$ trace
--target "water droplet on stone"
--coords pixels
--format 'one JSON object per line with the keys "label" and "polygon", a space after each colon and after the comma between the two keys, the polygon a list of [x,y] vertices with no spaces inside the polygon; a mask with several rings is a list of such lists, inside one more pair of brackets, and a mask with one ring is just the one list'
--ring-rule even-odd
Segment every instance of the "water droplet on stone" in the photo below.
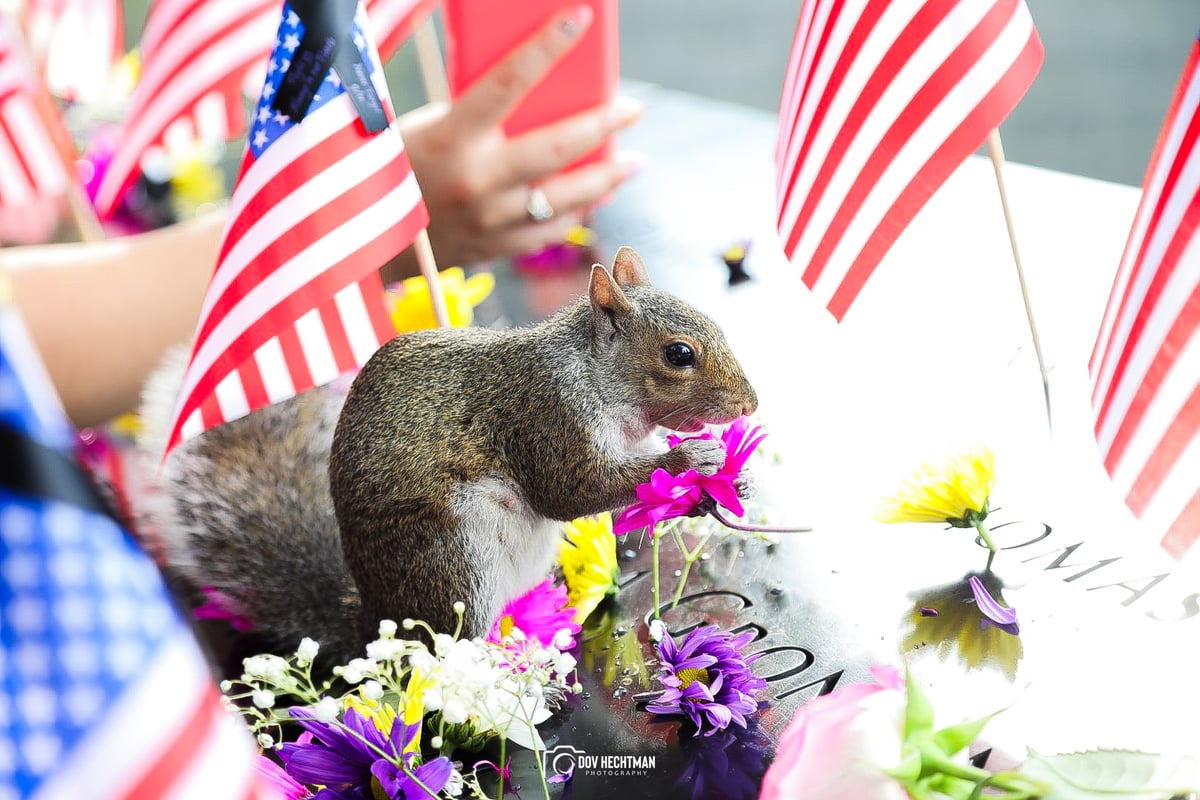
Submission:
{"label": "water droplet on stone", "polygon": [[619,638],[623,636],[628,632],[626,628],[622,626],[618,626],[620,627],[615,628],[612,635],[614,639]]}
{"label": "water droplet on stone", "polygon": [[706,552],[701,555],[701,560],[707,561],[711,558],[711,554],[710,552]]}
{"label": "water droplet on stone", "polygon": [[591,693],[587,691],[585,691],[580,695],[582,699],[582,700],[586,701],[590,699],[591,697]]}
{"label": "water droplet on stone", "polygon": [[674,570],[673,575],[677,578],[682,576],[682,571],[677,569],[678,570]]}
{"label": "water droplet on stone", "polygon": [[613,690],[612,697],[615,699],[622,699],[628,694],[628,690],[624,687],[619,687]]}
{"label": "water droplet on stone", "polygon": [[774,596],[780,596],[784,594],[784,589],[780,586],[773,586],[769,591],[770,594]]}
{"label": "water droplet on stone", "polygon": [[623,553],[623,557],[628,560],[633,560],[636,556],[636,552],[631,549],[626,549]]}
{"label": "water droplet on stone", "polygon": [[744,558],[746,552],[742,551],[738,551],[737,556],[739,558]]}

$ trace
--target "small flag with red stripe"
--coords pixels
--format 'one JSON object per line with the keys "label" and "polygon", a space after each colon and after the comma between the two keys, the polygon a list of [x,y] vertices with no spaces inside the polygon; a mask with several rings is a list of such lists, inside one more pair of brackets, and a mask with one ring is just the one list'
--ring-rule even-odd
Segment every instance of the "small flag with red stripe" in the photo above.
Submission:
{"label": "small flag with red stripe", "polygon": [[100,217],[109,218],[140,173],[142,160],[155,149],[170,149],[174,142],[190,147],[197,139],[220,142],[238,135],[244,130],[243,92],[250,75],[259,75],[274,42],[280,6],[278,0],[155,0],[149,9],[140,47],[141,73],[120,128],[116,148],[97,189],[95,204]]}
{"label": "small flag with red stripe", "polygon": [[888,250],[928,199],[1014,108],[1040,69],[1044,52],[1024,0],[929,0],[898,3],[887,0],[804,0],[800,13],[781,100],[779,134],[776,153],[778,229],[787,258],[803,271],[803,281],[840,321]]}
{"label": "small flag with red stripe", "polygon": [[1200,43],[1193,44],[1146,173],[1142,198],[1128,239],[1090,363],[1096,421],[1095,430],[1104,465],[1132,511],[1156,531],[1165,532],[1161,545],[1178,558],[1200,538],[1200,253],[1200,146]]}
{"label": "small flag with red stripe", "polygon": [[48,89],[57,96],[74,102],[91,103],[102,99],[113,67],[124,54],[124,16],[122,0],[27,0],[22,15],[26,30],[26,39],[35,63],[44,77]]}
{"label": "small flag with red stripe", "polygon": [[[0,208],[17,208],[30,205],[41,199],[63,196],[71,181],[78,181],[78,177],[67,172],[63,155],[58,149],[61,142],[70,141],[58,118],[47,119],[39,107],[38,97],[43,91],[17,33],[4,15],[0,15]],[[51,130],[50,124],[60,125],[58,131]]]}
{"label": "small flag with red stripe", "polygon": [[6,456],[0,460],[0,797],[63,798],[85,796],[96,799],[190,797],[265,798],[277,796],[257,773],[254,741],[240,721],[224,708],[207,661],[173,605],[159,570],[109,515],[107,507],[70,452],[73,433],[17,313],[0,299],[0,449]]}
{"label": "small flag with red stripe", "polygon": [[[287,3],[240,173],[231,201],[228,226],[203,309],[167,448],[207,429],[326,382],[361,365],[395,333],[386,311],[378,268],[409,245],[428,222],[428,215],[397,129],[390,124],[394,117],[376,50],[368,37],[365,13],[360,5],[331,55],[333,69],[312,71],[322,54],[305,51],[307,41],[323,37],[305,35],[307,22]],[[307,74],[321,82],[300,100],[293,91]],[[298,82],[288,79],[289,71],[296,62],[307,65]],[[342,59],[355,62],[342,69]]]}

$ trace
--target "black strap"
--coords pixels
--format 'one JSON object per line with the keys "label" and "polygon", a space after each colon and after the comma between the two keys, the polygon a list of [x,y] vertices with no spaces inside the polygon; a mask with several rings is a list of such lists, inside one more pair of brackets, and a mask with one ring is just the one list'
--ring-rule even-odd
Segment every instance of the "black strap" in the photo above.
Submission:
{"label": "black strap", "polygon": [[61,501],[89,511],[117,519],[110,506],[82,467],[73,457],[38,442],[6,426],[0,426],[0,487],[24,495]]}
{"label": "black strap", "polygon": [[298,122],[306,115],[314,95],[331,67],[335,70],[347,94],[354,105],[368,132],[377,132],[389,127],[381,99],[370,79],[370,71],[350,35],[359,0],[290,0],[290,6],[303,22],[304,34],[292,57],[290,65],[272,102],[272,107]]}

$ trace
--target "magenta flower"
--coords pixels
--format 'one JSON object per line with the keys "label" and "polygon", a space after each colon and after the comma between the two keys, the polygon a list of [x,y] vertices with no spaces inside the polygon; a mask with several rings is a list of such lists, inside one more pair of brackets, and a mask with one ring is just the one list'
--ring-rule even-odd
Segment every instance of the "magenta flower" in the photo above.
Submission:
{"label": "magenta flower", "polygon": [[[421,785],[436,793],[441,791],[451,776],[453,766],[447,757],[439,757],[413,768],[416,753],[403,753],[421,726],[419,721],[408,726],[398,719],[394,721],[390,735],[384,734],[371,719],[350,708],[344,712],[342,724],[321,722],[310,709],[293,707],[290,712],[307,732],[295,743],[284,743],[280,752],[288,774],[304,785],[324,787],[315,795],[315,800],[373,800],[375,784],[381,788],[385,796],[393,800],[427,796]],[[415,776],[416,781],[395,764],[402,757]],[[387,753],[390,758],[380,757],[379,752]]]}
{"label": "magenta flower", "polygon": [[[535,641],[543,645],[555,644],[562,651],[574,649],[576,635],[580,633],[582,627],[574,620],[575,610],[567,605],[568,593],[564,585],[555,585],[552,578],[548,578],[525,594],[509,602],[495,620],[487,637],[488,641],[500,643],[517,627],[524,635],[526,640]],[[556,635],[565,628],[570,634],[569,642],[555,642]]]}
{"label": "magenta flower", "polygon": [[750,630],[736,636],[711,625],[692,630],[678,646],[672,636],[665,636],[656,646],[662,664],[657,679],[666,687],[662,694],[646,707],[654,714],[685,714],[703,735],[708,736],[735,723],[744,728],[747,723],[746,716],[756,711],[759,706],[753,694],[765,688],[765,680],[753,674],[748,667],[758,656],[746,657],[740,650],[754,638]]}
{"label": "magenta flower", "polygon": [[276,762],[272,759],[260,754],[255,761],[256,771],[262,782],[269,786],[280,796],[287,800],[305,800],[314,796],[307,788],[298,782],[290,775]]}
{"label": "magenta flower", "polygon": [[[747,417],[740,417],[719,433],[726,452],[725,463],[712,475],[703,475],[693,469],[672,477],[665,469],[655,470],[649,482],[637,486],[638,500],[623,511],[614,522],[613,531],[617,535],[633,530],[650,527],[665,519],[703,514],[702,507],[709,499],[739,517],[745,512],[738,493],[737,482],[747,460],[766,435],[759,426],[751,427]],[[668,436],[668,444],[673,447],[689,439],[717,440],[717,435],[712,428],[695,437]]]}
{"label": "magenta flower", "polygon": [[1015,609],[1001,605],[990,593],[977,576],[972,575],[967,578],[977,606],[983,616],[980,622],[982,628],[990,625],[1012,635],[1019,635],[1019,627]]}
{"label": "magenta flower", "polygon": [[201,586],[201,590],[205,597],[204,602],[193,610],[193,618],[199,620],[209,619],[227,621],[234,630],[241,632],[253,630],[255,626],[252,620],[241,611],[240,604],[227,594],[211,586]]}

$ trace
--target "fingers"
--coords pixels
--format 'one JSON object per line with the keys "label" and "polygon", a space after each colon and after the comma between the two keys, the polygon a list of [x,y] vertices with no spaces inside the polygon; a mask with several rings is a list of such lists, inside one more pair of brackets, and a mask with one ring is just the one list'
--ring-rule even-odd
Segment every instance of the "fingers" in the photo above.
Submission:
{"label": "fingers", "polygon": [[629,97],[618,97],[608,106],[581,113],[554,124],[539,128],[509,140],[505,146],[505,157],[498,160],[497,166],[504,171],[496,177],[499,186],[529,183],[545,175],[557,172],[598,147],[611,136],[639,120],[646,109],[641,102]]}
{"label": "fingers", "polygon": [[455,125],[479,130],[498,126],[530,89],[547,73],[551,66],[579,41],[580,36],[592,22],[593,12],[589,6],[581,5],[561,12],[489,70],[457,100],[454,106]]}
{"label": "fingers", "polygon": [[[565,216],[577,221],[622,183],[640,170],[645,160],[639,154],[626,152],[611,161],[586,166],[561,175],[554,176],[538,184],[555,213],[554,219]],[[481,209],[478,221],[480,229],[493,229],[508,226],[520,226],[532,223],[528,212],[530,189],[522,184],[499,194],[487,209]]]}

